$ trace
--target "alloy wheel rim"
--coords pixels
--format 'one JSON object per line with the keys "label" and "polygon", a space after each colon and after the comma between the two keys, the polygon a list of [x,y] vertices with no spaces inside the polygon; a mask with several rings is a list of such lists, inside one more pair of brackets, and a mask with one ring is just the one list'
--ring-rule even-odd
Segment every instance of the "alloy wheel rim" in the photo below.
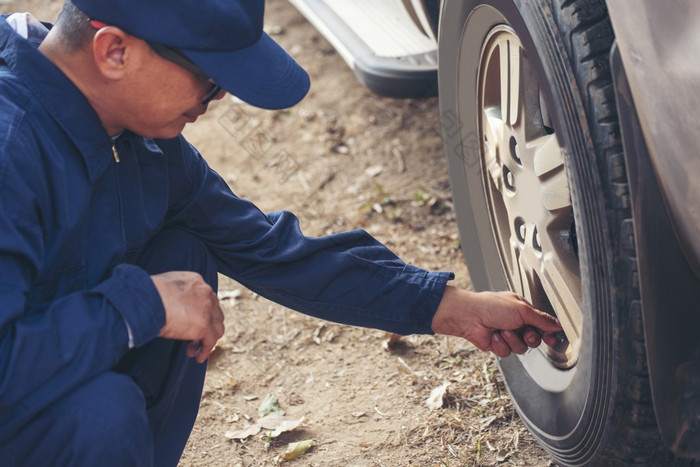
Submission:
{"label": "alloy wheel rim", "polygon": [[557,316],[564,329],[564,335],[554,347],[543,345],[539,349],[553,366],[564,369],[573,368],[579,357],[582,327],[582,310],[581,277],[570,188],[566,172],[564,152],[557,140],[536,74],[530,66],[521,41],[510,26],[498,25],[491,30],[483,43],[480,56],[478,84],[478,121],[481,146],[481,165],[486,199],[491,217],[491,224],[505,274],[510,287],[542,310]]}

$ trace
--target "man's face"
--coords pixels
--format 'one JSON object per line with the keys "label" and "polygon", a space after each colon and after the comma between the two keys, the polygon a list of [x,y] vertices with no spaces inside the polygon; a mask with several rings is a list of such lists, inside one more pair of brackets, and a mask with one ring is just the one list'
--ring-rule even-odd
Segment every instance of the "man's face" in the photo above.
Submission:
{"label": "man's face", "polygon": [[[192,123],[208,109],[202,101],[212,89],[213,83],[158,55],[144,41],[141,45],[136,51],[142,55],[131,75],[131,90],[126,98],[128,105],[124,106],[122,118],[125,127],[145,137],[160,138],[170,138],[179,135],[186,123]],[[213,99],[223,98],[224,92],[220,91]]]}

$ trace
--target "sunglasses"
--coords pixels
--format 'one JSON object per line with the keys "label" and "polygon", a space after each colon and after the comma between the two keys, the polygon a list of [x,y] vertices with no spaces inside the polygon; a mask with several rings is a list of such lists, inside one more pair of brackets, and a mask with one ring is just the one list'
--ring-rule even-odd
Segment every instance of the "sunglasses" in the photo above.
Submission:
{"label": "sunglasses", "polygon": [[149,46],[156,54],[169,61],[189,71],[203,81],[208,81],[212,86],[202,101],[202,105],[206,105],[222,91],[222,87],[219,86],[204,73],[199,67],[186,57],[181,50],[160,44],[147,41],[146,42]]}
{"label": "sunglasses", "polygon": [[[194,74],[199,80],[209,82],[211,86],[201,103],[205,106],[211,102],[216,96],[220,94],[223,89],[212,80],[194,63],[179,49],[148,41],[145,41],[154,52],[161,57],[181,67]],[[106,24],[95,20],[87,20],[94,29],[100,29],[107,26]]]}

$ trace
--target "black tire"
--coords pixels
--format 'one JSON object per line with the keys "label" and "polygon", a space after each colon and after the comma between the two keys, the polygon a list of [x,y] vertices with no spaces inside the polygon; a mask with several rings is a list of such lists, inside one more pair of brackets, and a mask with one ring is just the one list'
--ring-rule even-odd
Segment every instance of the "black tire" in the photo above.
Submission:
{"label": "black tire", "polygon": [[669,464],[672,460],[660,439],[652,407],[646,362],[627,183],[608,58],[614,39],[604,1],[586,0],[445,0],[442,7],[439,40],[439,67],[440,105],[446,152],[463,251],[476,290],[514,289],[542,309],[557,315],[564,325],[566,337],[553,348],[543,345],[525,354],[500,360],[499,365],[516,408],[527,427],[557,461],[566,465],[603,465],[651,463]]}

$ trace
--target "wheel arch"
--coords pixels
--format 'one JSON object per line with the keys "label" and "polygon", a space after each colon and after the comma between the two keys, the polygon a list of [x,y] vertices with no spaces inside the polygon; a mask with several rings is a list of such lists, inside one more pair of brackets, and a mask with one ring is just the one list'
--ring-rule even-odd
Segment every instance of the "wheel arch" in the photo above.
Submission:
{"label": "wheel arch", "polygon": [[651,159],[618,48],[614,45],[611,61],[629,183],[632,219],[637,252],[637,266],[628,273],[637,275],[642,299],[642,316],[647,348],[647,361],[652,390],[653,404],[662,438],[677,456],[700,458],[700,428],[696,422],[700,417],[700,349],[697,333],[700,328],[700,316],[698,304],[700,300],[700,278],[694,273],[674,230]]}

